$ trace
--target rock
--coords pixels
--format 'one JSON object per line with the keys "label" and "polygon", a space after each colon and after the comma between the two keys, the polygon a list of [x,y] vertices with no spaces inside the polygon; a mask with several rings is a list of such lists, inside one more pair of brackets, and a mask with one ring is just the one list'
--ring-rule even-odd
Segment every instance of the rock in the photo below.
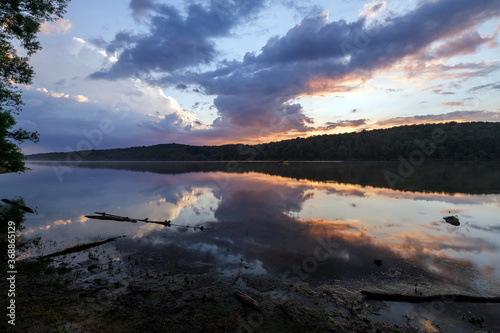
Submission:
{"label": "rock", "polygon": [[381,267],[381,266],[383,263],[383,261],[379,259],[374,259],[374,263],[379,267]]}
{"label": "rock", "polygon": [[457,217],[455,216],[446,216],[448,217],[443,217],[444,220],[448,223],[455,226],[459,226],[460,224],[460,223]]}

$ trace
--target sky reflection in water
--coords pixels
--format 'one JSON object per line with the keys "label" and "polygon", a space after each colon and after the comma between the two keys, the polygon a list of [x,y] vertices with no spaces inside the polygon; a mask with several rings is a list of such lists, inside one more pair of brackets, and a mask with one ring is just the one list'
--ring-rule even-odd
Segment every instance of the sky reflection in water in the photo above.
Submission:
{"label": "sky reflection in water", "polygon": [[[122,254],[144,253],[153,258],[160,270],[185,260],[211,264],[222,274],[234,274],[234,265],[238,264],[242,252],[249,268],[244,273],[268,274],[292,281],[301,278],[311,283],[340,283],[351,288],[379,287],[384,290],[398,292],[413,292],[415,284],[428,293],[460,292],[487,295],[499,295],[500,259],[499,253],[500,225],[500,194],[435,193],[400,191],[382,187],[343,183],[334,180],[321,181],[266,174],[260,172],[230,173],[222,171],[175,173],[142,172],[127,170],[127,163],[120,164],[120,169],[102,163],[94,168],[76,168],[59,183],[50,164],[30,164],[33,171],[20,175],[14,174],[2,175],[1,198],[23,197],[29,207],[37,207],[39,215],[27,215],[23,233],[26,237],[41,236],[43,241],[54,240],[53,249],[45,248],[46,253],[84,241],[122,235],[129,237],[119,241]],[[197,231],[151,224],[90,220],[84,217],[96,211],[151,220],[172,220],[174,224],[211,227],[214,230]],[[458,227],[445,223],[442,216],[457,215],[462,224]],[[384,261],[380,268],[372,262],[376,257]],[[150,170],[157,171],[162,165],[154,164]],[[373,172],[381,172],[379,167],[374,167]],[[130,169],[138,168],[131,163]]]}

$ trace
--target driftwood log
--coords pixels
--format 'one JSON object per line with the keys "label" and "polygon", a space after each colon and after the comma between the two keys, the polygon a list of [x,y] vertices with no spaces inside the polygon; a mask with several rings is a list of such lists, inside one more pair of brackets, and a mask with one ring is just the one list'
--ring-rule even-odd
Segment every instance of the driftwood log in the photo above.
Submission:
{"label": "driftwood log", "polygon": [[254,309],[259,310],[260,310],[260,304],[252,298],[249,296],[243,293],[238,291],[234,291],[233,293],[238,300],[253,307]]}
{"label": "driftwood log", "polygon": [[365,291],[361,291],[361,294],[365,296],[366,299],[396,302],[419,303],[440,301],[447,302],[454,302],[477,303],[500,303],[500,297],[486,297],[465,295],[455,294],[433,295],[427,296],[409,295],[395,294],[375,292]]}

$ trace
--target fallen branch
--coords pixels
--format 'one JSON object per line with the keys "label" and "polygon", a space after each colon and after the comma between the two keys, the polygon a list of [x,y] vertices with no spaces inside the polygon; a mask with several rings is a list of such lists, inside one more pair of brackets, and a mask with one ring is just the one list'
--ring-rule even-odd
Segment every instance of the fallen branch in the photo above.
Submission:
{"label": "fallen branch", "polygon": [[53,257],[55,256],[64,255],[71,253],[78,252],[91,248],[104,244],[109,242],[114,241],[119,238],[126,237],[124,234],[123,236],[121,236],[110,238],[104,240],[96,241],[85,243],[80,244],[63,249],[50,254],[41,256],[36,258],[36,259]]}
{"label": "fallen branch", "polygon": [[102,212],[95,212],[95,214],[100,214],[96,216],[92,215],[90,215],[84,216],[91,219],[108,220],[110,220],[122,222],[128,222],[135,223],[139,221],[141,222],[150,223],[160,224],[166,226],[170,226],[171,224],[172,223],[168,220],[162,221],[150,221],[146,218],[147,219],[137,219],[110,214],[109,214]]}
{"label": "fallen branch", "polygon": [[103,212],[94,212],[100,215],[87,215],[84,217],[91,219],[105,220],[109,220],[123,222],[129,222],[134,223],[139,222],[159,224],[167,227],[174,226],[184,227],[188,228],[199,229],[203,231],[205,228],[202,226],[198,227],[194,227],[182,225],[172,224],[170,220],[160,221],[151,221],[147,218],[143,219],[137,219],[126,217],[110,214]]}
{"label": "fallen branch", "polygon": [[419,303],[439,301],[448,302],[482,303],[500,303],[500,297],[487,297],[452,294],[438,295],[422,296],[410,295],[394,294],[384,293],[365,291],[360,291],[365,297],[367,299],[375,300],[396,302]]}
{"label": "fallen branch", "polygon": [[86,215],[85,217],[92,219],[107,220],[111,220],[123,222],[127,222],[136,223],[137,221],[138,220],[127,218],[129,217],[118,217],[97,215],[98,216],[90,215]]}
{"label": "fallen branch", "polygon": [[234,285],[238,279],[240,275],[242,270],[244,257],[243,252],[241,255],[241,259],[239,269],[233,282],[232,285]]}

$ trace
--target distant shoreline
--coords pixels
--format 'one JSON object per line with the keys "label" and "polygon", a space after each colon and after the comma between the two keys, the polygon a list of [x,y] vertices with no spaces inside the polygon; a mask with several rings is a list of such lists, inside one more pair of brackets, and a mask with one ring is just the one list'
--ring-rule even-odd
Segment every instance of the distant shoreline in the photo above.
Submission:
{"label": "distant shoreline", "polygon": [[90,150],[77,150],[69,152],[39,153],[25,156],[27,161],[124,161],[176,162],[180,161],[213,162],[242,161],[285,162],[298,161],[399,161],[403,160],[412,161],[418,164],[425,160],[491,160],[500,159],[500,123],[473,122],[469,123],[452,123],[402,126],[385,129],[330,135],[325,135],[252,145],[242,144],[230,144],[219,146],[197,146],[173,143],[158,144],[151,146],[139,146],[126,148],[100,149],[93,147],[89,141],[83,140],[76,145],[94,148]]}

